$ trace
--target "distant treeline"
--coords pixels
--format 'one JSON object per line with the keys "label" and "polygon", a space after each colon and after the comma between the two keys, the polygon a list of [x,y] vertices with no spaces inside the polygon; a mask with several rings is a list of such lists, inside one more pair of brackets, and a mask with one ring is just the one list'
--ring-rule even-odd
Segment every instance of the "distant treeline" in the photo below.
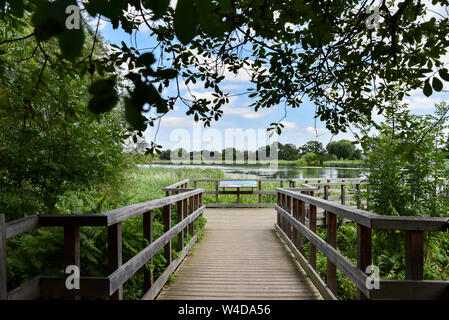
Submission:
{"label": "distant treeline", "polygon": [[[331,141],[325,148],[321,142],[317,141],[310,141],[299,147],[293,144],[282,144],[277,142],[270,145],[264,146],[255,151],[241,150],[234,148],[226,148],[221,151],[215,151],[205,150],[188,152],[187,150],[181,148],[173,150],[168,149],[161,152],[159,156],[159,160],[174,160],[172,156],[172,151],[176,159],[191,160],[232,160],[255,160],[260,161],[274,159],[292,161],[300,160],[304,163],[309,164],[317,159],[321,161],[344,160],[358,160],[362,158],[362,151],[355,147],[355,143],[348,140]],[[277,152],[277,159],[276,154],[275,149]]]}

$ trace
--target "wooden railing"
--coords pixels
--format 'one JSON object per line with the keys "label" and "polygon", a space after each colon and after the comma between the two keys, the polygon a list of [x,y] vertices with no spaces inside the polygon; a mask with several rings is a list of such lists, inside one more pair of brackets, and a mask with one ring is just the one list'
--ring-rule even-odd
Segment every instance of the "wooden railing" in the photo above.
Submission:
{"label": "wooden railing", "polygon": [[[275,207],[277,214],[277,221],[275,228],[283,240],[287,244],[324,298],[335,299],[337,287],[337,268],[357,286],[359,299],[438,299],[449,298],[449,281],[429,280],[423,280],[424,271],[424,231],[447,231],[449,227],[449,218],[441,218],[411,217],[395,216],[383,216],[332,202],[328,200],[312,197],[319,190],[312,188],[295,190],[291,189],[277,188],[278,201]],[[405,231],[405,274],[406,280],[379,280],[379,289],[374,288],[370,289],[366,284],[369,276],[365,271],[368,266],[372,264],[372,229],[385,230],[398,230]],[[337,250],[337,216],[357,223],[357,267],[353,264]],[[321,251],[327,259],[327,283],[325,284],[316,271],[317,267],[317,248]],[[321,208],[324,212],[327,222],[326,226],[327,231],[326,242],[317,233],[317,211]],[[308,259],[301,253],[304,238],[309,241]]]}
{"label": "wooden railing", "polygon": [[[347,204],[360,207],[360,194],[361,190],[366,183],[363,179],[337,179],[315,178],[307,179],[231,179],[238,181],[250,180],[257,181],[257,190],[240,190],[240,187],[235,190],[219,190],[219,184],[222,179],[186,179],[164,188],[167,195],[195,189],[201,184],[201,188],[205,189],[204,195],[214,195],[215,201],[211,203],[207,203],[205,207],[213,208],[224,207],[252,207],[256,208],[261,207],[274,207],[275,203],[275,197],[277,194],[276,188],[279,187],[295,188],[304,184],[311,187],[316,187],[315,196],[332,201],[337,201],[343,204]],[[242,195],[258,195],[257,203],[244,203],[240,200]],[[231,195],[236,195],[236,202],[230,203],[224,203],[220,201],[219,195]],[[262,202],[262,195],[273,195],[273,202]],[[278,186],[270,186],[271,190],[263,190],[264,185],[276,183]]]}
{"label": "wooden railing", "polygon": [[[166,269],[157,279],[153,279],[152,273],[144,269],[144,294],[143,299],[154,299],[168,279],[171,273],[175,271],[197,239],[194,228],[194,222],[203,212],[205,208],[202,203],[204,189],[194,189],[159,199],[132,205],[100,214],[42,215],[35,215],[5,223],[5,216],[0,214],[0,299],[34,299],[45,296],[76,298],[84,296],[110,297],[114,299],[123,299],[122,285],[151,260],[158,251],[163,250],[166,265]],[[6,240],[41,227],[56,227],[61,225],[64,229],[64,264],[80,266],[80,226],[90,226],[107,227],[108,237],[107,248],[108,254],[109,275],[102,277],[80,276],[80,289],[68,290],[65,285],[66,277],[62,276],[38,276],[17,288],[7,291]],[[123,264],[122,257],[122,222],[137,216],[142,216],[143,222],[143,234],[149,245]],[[153,209],[162,209],[164,229],[164,233],[157,239],[153,239]],[[179,257],[172,261],[172,240],[177,237],[177,249],[180,253]],[[177,225],[171,226],[171,216],[172,206],[177,206]],[[188,244],[184,246],[185,238],[188,232],[192,237]]]}

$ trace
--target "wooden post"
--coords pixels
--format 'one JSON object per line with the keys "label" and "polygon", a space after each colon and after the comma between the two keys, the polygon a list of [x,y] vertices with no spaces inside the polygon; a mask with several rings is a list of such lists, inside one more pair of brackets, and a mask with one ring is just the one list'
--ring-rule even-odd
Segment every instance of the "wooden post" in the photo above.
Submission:
{"label": "wooden post", "polygon": [[359,182],[357,185],[356,183],[356,195],[357,193],[356,200],[356,207],[359,208],[361,207],[361,198],[360,200],[361,194],[361,186]]}
{"label": "wooden post", "polygon": [[[291,224],[287,218],[285,222],[286,222],[285,226],[286,230],[285,231],[288,238],[291,239],[292,235]],[[291,213],[292,206],[291,208],[292,199],[290,196],[286,196],[286,200],[287,202],[286,207],[286,211],[291,215],[292,211]]]}
{"label": "wooden post", "polygon": [[[367,267],[371,265],[372,253],[372,230],[369,228],[359,224],[357,224],[357,264],[358,268],[365,272]],[[368,298],[359,290],[357,290],[357,295],[358,299],[362,300],[366,300]]]}
{"label": "wooden post", "polygon": [[[324,188],[324,190],[323,199],[328,200],[329,198],[329,185],[325,185]],[[324,212],[324,217],[323,222],[326,227],[328,223],[327,219],[328,217],[326,209]]]}
{"label": "wooden post", "polygon": [[[184,218],[184,216],[183,201],[181,200],[177,202],[177,222],[180,223]],[[184,247],[184,230],[182,230],[178,233],[177,238],[177,251],[182,251],[182,250]]]}
{"label": "wooden post", "polygon": [[[194,196],[190,196],[188,200],[189,200],[189,215],[190,215],[195,211],[194,206]],[[193,226],[193,222],[188,225],[188,230],[189,234],[190,234],[194,233],[192,232]]]}
{"label": "wooden post", "polygon": [[237,188],[237,203],[240,203],[240,188]]}
{"label": "wooden post", "polygon": [[0,300],[7,300],[7,269],[6,248],[6,227],[5,216],[4,214],[0,214]]}
{"label": "wooden post", "polygon": [[345,205],[345,191],[346,187],[345,184],[342,184],[341,187],[341,204],[344,205]]}
{"label": "wooden post", "polygon": [[[281,200],[281,195],[282,197],[281,193],[278,192],[277,195],[277,205],[281,207],[282,207]],[[277,224],[280,228],[281,226],[281,216],[277,211]]]}
{"label": "wooden post", "polygon": [[[122,226],[121,222],[108,227],[108,262],[109,272],[111,273],[117,270],[122,264]],[[121,287],[111,295],[111,299],[116,300],[123,300],[123,288]]]}
{"label": "wooden post", "polygon": [[194,187],[195,190],[197,187],[197,182],[196,179],[193,183]]}
{"label": "wooden post", "polygon": [[[171,206],[170,204],[163,207],[163,223],[164,227],[163,229],[164,233],[170,230],[171,226]],[[166,261],[166,266],[170,265],[171,261],[172,252],[171,243],[171,239],[164,247],[164,257]]]}
{"label": "wooden post", "polygon": [[[317,209],[315,205],[310,204],[309,221],[309,228],[312,232],[316,233],[316,215]],[[316,270],[316,247],[314,246],[310,243],[309,250],[309,262],[312,267]]]}
{"label": "wooden post", "polygon": [[424,235],[423,231],[406,231],[405,238],[405,253],[406,275],[406,280],[423,280],[424,270],[423,272],[424,258],[424,253],[423,249],[424,239]]}
{"label": "wooden post", "polygon": [[215,202],[218,203],[219,201],[218,195],[219,189],[219,181],[217,181],[219,180],[215,181]]}
{"label": "wooden post", "polygon": [[[299,201],[299,222],[305,225],[305,212],[306,214],[305,204],[303,201]],[[298,249],[300,249],[301,251],[303,244],[303,237],[301,233],[300,232],[298,239]]]}
{"label": "wooden post", "polygon": [[[337,215],[331,212],[327,212],[328,217],[327,234],[327,243],[336,249],[337,247]],[[337,293],[337,273],[336,266],[327,258],[327,285],[330,289],[336,296]]]}
{"label": "wooden post", "polygon": [[[299,210],[300,210],[299,200],[297,199],[293,199],[292,212],[293,218],[294,218],[299,221],[300,214]],[[299,244],[299,231],[295,228],[293,228],[292,233],[292,241],[294,245],[298,248],[300,247]]]}
{"label": "wooden post", "polygon": [[[188,200],[187,198],[183,200],[183,217],[185,218],[189,215]],[[187,235],[188,231],[188,225],[184,228],[183,233],[184,231],[184,235]]]}
{"label": "wooden post", "polygon": [[[258,191],[260,192],[262,189],[261,185],[262,183],[259,179],[258,184]],[[261,203],[261,196],[262,196],[259,192],[258,199],[258,203]]]}
{"label": "wooden post", "polygon": [[[70,265],[74,265],[80,268],[80,236],[79,234],[80,230],[80,226],[68,226],[64,228],[64,266],[65,268]],[[80,297],[75,295],[74,299],[78,300]],[[66,297],[66,299],[71,299],[74,297]]]}
{"label": "wooden post", "polygon": [[280,180],[280,187],[283,188],[283,180]]}
{"label": "wooden post", "polygon": [[[146,240],[151,244],[153,241],[153,237],[152,216],[152,211],[150,211],[143,214],[143,235]],[[153,272],[146,269],[144,269],[144,284],[143,286],[144,292],[148,291],[149,289],[152,285],[154,281],[153,274]],[[150,264],[153,264],[153,258],[149,259]]]}

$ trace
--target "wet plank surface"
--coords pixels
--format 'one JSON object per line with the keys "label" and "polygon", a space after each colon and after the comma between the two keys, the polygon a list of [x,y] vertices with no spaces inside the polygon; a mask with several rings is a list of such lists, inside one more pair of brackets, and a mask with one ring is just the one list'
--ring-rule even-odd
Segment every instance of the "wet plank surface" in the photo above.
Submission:
{"label": "wet plank surface", "polygon": [[273,230],[277,215],[272,207],[267,209],[207,209],[204,215],[208,221],[203,239],[195,246],[192,253],[188,256],[175,273],[175,281],[164,288],[158,297],[159,300],[186,299],[193,300],[210,299],[214,300],[249,299],[321,299],[321,297],[305,273],[283,245]]}

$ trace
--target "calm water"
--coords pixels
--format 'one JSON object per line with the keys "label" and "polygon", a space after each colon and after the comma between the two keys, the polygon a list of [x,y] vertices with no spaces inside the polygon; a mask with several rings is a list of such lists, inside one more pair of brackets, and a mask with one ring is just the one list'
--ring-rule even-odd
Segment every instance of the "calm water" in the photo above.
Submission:
{"label": "calm water", "polygon": [[332,168],[300,168],[291,166],[279,165],[276,169],[268,166],[256,166],[246,165],[242,166],[236,165],[197,165],[191,164],[187,165],[163,164],[154,164],[152,165],[142,165],[145,167],[157,167],[180,168],[198,168],[221,169],[226,173],[236,177],[240,175],[251,176],[263,178],[279,178],[288,179],[315,178],[319,178],[323,177],[328,178],[360,178],[363,171],[362,169]]}

